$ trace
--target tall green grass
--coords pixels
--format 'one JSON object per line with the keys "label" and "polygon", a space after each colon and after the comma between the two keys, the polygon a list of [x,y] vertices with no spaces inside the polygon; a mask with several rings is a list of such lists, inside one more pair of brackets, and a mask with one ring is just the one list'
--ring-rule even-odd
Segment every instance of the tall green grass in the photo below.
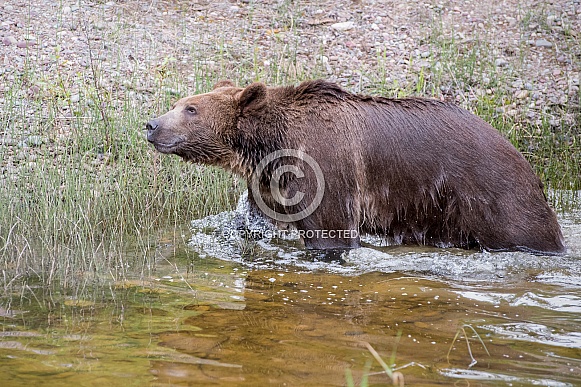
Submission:
{"label": "tall green grass", "polygon": [[[150,109],[143,109],[139,102],[113,95],[110,90],[96,86],[91,77],[100,77],[96,72],[91,73],[87,82],[73,87],[70,83],[80,80],[60,79],[50,84],[31,68],[21,74],[4,92],[5,103],[0,118],[3,129],[8,127],[4,135],[13,139],[13,145],[0,144],[0,155],[5,165],[16,164],[4,172],[0,186],[0,264],[4,286],[24,278],[32,278],[48,283],[57,280],[66,284],[75,278],[107,274],[126,264],[123,249],[129,238],[135,243],[142,242],[143,249],[152,248],[149,240],[157,229],[184,224],[195,217],[219,211],[231,205],[237,193],[231,177],[222,170],[189,165],[173,157],[165,157],[157,153],[147,144],[143,131],[145,121],[167,108],[176,96],[170,93],[159,92],[159,99]],[[42,84],[44,96],[34,99],[22,95],[28,84]],[[176,79],[159,79],[161,91],[179,88]],[[42,139],[42,143],[30,143],[35,136]],[[152,262],[130,262],[134,265],[148,265]],[[73,97],[73,88],[81,97]]]}

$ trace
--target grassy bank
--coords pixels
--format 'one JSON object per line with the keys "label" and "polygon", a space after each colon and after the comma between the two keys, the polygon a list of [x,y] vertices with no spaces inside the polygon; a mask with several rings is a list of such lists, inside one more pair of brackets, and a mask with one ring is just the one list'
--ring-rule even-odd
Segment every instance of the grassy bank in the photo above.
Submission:
{"label": "grassy bank", "polygon": [[[192,218],[220,211],[231,206],[242,188],[231,176],[219,170],[186,164],[176,158],[156,154],[145,141],[142,128],[147,119],[164,111],[180,96],[208,90],[215,81],[226,78],[232,79],[243,85],[258,79],[270,84],[292,84],[310,78],[337,79],[353,91],[397,97],[416,95],[452,100],[476,113],[494,125],[524,153],[547,186],[553,189],[581,190],[581,121],[577,94],[560,105],[538,107],[503,86],[514,81],[515,75],[495,63],[484,37],[466,42],[457,41],[433,19],[425,34],[427,54],[410,52],[402,57],[408,64],[404,82],[389,71],[389,56],[380,49],[376,50],[376,67],[337,78],[329,67],[329,56],[322,42],[309,62],[302,62],[297,53],[301,49],[293,38],[301,34],[295,23],[302,13],[285,3],[275,27],[269,30],[275,42],[269,52],[262,51],[256,37],[247,39],[245,46],[233,47],[225,34],[206,37],[211,43],[204,52],[191,46],[188,63],[176,59],[183,48],[176,44],[174,52],[152,61],[153,65],[142,65],[159,48],[154,41],[147,41],[135,55],[145,57],[129,72],[116,71],[115,64],[105,67],[100,59],[105,52],[110,63],[126,61],[118,40],[124,24],[118,23],[119,29],[108,31],[100,44],[88,39],[84,65],[71,72],[58,44],[52,51],[48,67],[39,59],[41,46],[32,46],[23,51],[20,67],[0,72],[0,86],[3,102],[0,109],[0,155],[2,171],[0,175],[0,264],[4,286],[28,278],[69,284],[79,277],[121,276],[127,267],[138,265],[147,266],[146,254],[137,262],[125,262],[124,249],[129,239],[145,252],[155,240],[152,236],[155,230],[185,224]],[[192,27],[178,21],[175,28],[187,35]],[[568,45],[579,45],[578,37],[568,36]],[[81,25],[87,22],[80,14]],[[252,12],[247,17],[251,25]]]}
{"label": "grassy bank", "polygon": [[28,276],[49,283],[55,280],[69,282],[75,278],[122,274],[129,265],[152,265],[152,262],[125,262],[124,251],[128,242],[143,250],[143,254],[134,254],[138,259],[147,257],[146,251],[155,244],[156,230],[185,224],[194,217],[217,212],[231,205],[239,193],[231,176],[221,170],[188,165],[175,158],[161,156],[148,146],[143,133],[144,122],[158,109],[166,109],[175,97],[172,93],[160,93],[152,108],[143,110],[138,101],[128,101],[106,89],[93,87],[92,74],[84,74],[89,82],[77,84],[75,92],[83,96],[83,103],[76,102],[67,85],[45,83],[44,95],[36,98],[22,98],[27,85],[43,82],[33,78],[42,73],[30,67],[12,83],[5,82],[5,105],[1,113],[4,141],[0,148],[4,171],[0,188],[0,259],[5,285]]}

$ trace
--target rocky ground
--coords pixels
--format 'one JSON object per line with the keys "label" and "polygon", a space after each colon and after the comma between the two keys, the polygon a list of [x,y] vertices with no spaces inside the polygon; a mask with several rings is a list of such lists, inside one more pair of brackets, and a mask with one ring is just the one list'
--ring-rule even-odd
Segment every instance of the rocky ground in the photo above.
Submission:
{"label": "rocky ground", "polygon": [[[106,102],[118,110],[128,105],[143,106],[144,122],[160,92],[178,95],[205,90],[217,79],[232,78],[242,85],[258,78],[272,84],[296,83],[302,79],[320,77],[339,82],[354,91],[415,94],[425,94],[439,98],[453,99],[468,107],[479,98],[489,98],[499,112],[536,124],[546,117],[554,127],[574,124],[578,113],[581,54],[581,5],[579,0],[542,1],[533,0],[493,2],[489,1],[399,0],[304,1],[278,0],[226,2],[198,1],[47,1],[0,0],[0,102],[3,125],[11,127],[0,127],[0,146],[34,146],[55,141],[66,132],[66,124],[47,134],[31,128],[34,123],[52,114],[66,121],[78,105],[88,104],[92,90],[100,90],[108,96]],[[52,113],[43,107],[58,100]]]}

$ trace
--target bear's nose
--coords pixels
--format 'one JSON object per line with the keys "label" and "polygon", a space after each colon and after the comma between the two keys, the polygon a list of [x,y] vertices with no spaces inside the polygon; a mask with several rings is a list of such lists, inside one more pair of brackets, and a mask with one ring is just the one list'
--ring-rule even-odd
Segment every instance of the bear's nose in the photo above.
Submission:
{"label": "bear's nose", "polygon": [[149,132],[155,131],[158,127],[159,126],[158,122],[154,119],[155,120],[151,120],[146,124],[146,128],[148,131]]}
{"label": "bear's nose", "polygon": [[153,134],[159,126],[158,122],[154,119],[155,120],[151,120],[146,124],[147,136],[148,141],[152,142],[152,136]]}

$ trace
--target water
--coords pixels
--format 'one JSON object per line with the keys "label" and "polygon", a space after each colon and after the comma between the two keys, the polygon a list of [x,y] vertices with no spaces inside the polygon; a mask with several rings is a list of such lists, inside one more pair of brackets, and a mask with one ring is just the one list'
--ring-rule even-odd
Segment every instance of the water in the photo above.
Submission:
{"label": "water", "polygon": [[351,369],[357,386],[364,374],[369,373],[369,385],[386,385],[390,382],[366,347],[367,342],[405,377],[406,385],[537,386],[581,386],[581,210],[571,210],[559,217],[570,252],[562,257],[535,256],[524,253],[486,253],[449,249],[381,246],[381,241],[367,238],[366,246],[330,260],[304,251],[292,234],[248,241],[240,237],[239,229],[264,230],[267,226],[256,219],[246,217],[243,202],[238,211],[226,212],[193,222],[191,243],[186,247],[162,243],[152,252],[158,257],[155,272],[151,277],[138,276],[121,281],[104,281],[79,293],[32,284],[0,300],[0,385],[123,385],[340,386],[346,384],[345,369]]}

